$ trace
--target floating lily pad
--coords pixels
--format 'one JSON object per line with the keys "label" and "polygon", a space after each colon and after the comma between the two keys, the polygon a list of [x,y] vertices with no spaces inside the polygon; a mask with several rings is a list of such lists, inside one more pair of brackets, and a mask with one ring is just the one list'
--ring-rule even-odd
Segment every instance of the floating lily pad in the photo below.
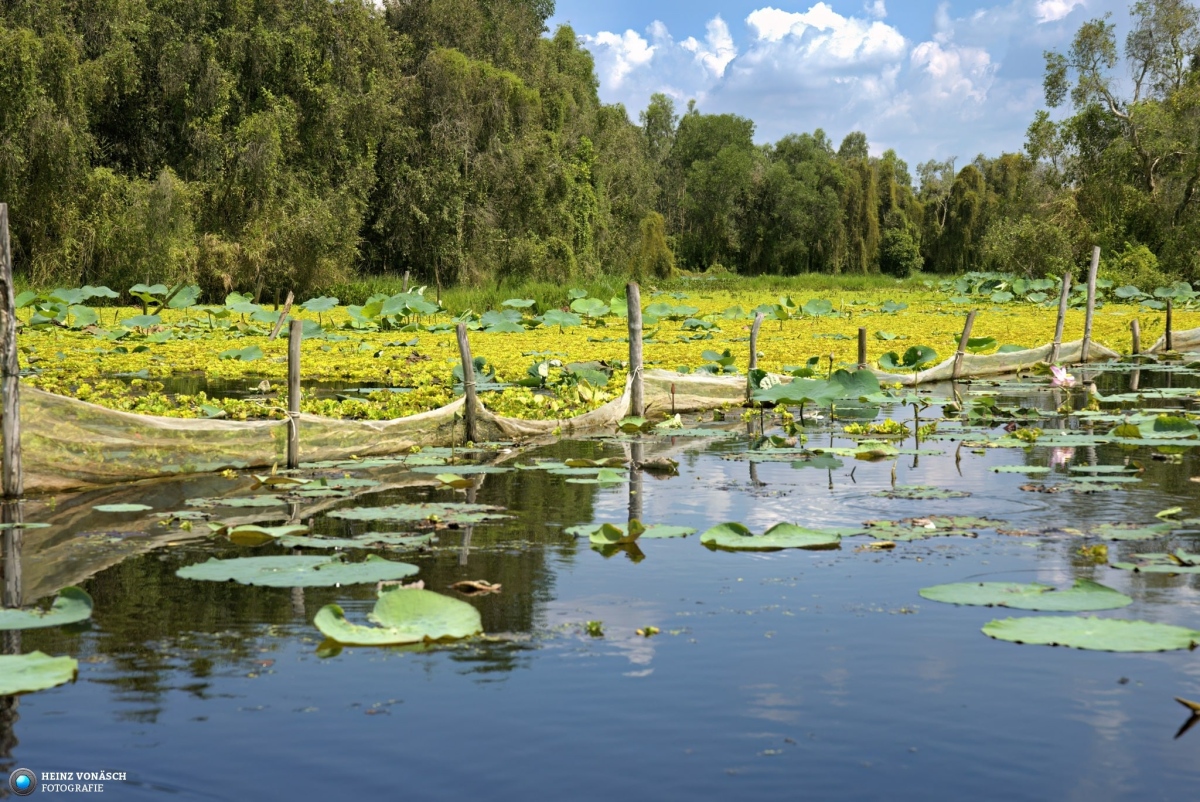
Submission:
{"label": "floating lily pad", "polygon": [[413,473],[449,474],[468,475],[502,473],[511,472],[511,468],[499,466],[481,465],[435,465],[433,466],[417,466],[412,468]]}
{"label": "floating lily pad", "polygon": [[115,504],[105,504],[92,506],[92,509],[99,512],[112,513],[118,513],[141,512],[152,510],[152,506],[136,503],[117,503]]}
{"label": "floating lily pad", "polygon": [[1067,646],[1082,649],[1118,652],[1153,652],[1195,648],[1200,642],[1200,631],[1172,625],[1138,621],[1084,617],[1040,616],[994,620],[983,626],[983,633],[996,639],[1020,643]]}
{"label": "floating lily pad", "polygon": [[1170,523],[1143,525],[1128,523],[1107,523],[1099,525],[1088,530],[1088,534],[1110,540],[1123,541],[1131,541],[1144,540],[1162,537],[1170,533],[1174,527]]}
{"label": "floating lily pad", "polygon": [[871,536],[881,540],[902,541],[912,541],[935,537],[977,537],[977,530],[995,528],[1003,522],[971,516],[931,516],[920,518],[913,518],[897,521],[867,521],[864,525]]}
{"label": "floating lily pad", "polygon": [[323,587],[347,584],[357,584],[402,579],[418,572],[417,566],[388,560],[372,555],[359,563],[345,562],[341,555],[287,555],[228,559],[213,559],[179,569],[175,574],[181,578],[211,581],[233,581],[241,584],[274,587]]}
{"label": "floating lily pad", "polygon": [[38,651],[29,654],[0,656],[0,696],[5,696],[48,689],[74,680],[78,670],[78,662],[69,656],[53,657]]}
{"label": "floating lily pad", "polygon": [[33,609],[0,609],[0,630],[20,630],[65,625],[87,620],[92,615],[93,601],[83,589],[72,586],[61,590],[49,610]]}
{"label": "floating lily pad", "polygon": [[626,533],[630,525],[612,524],[571,526],[563,531],[569,534],[580,537],[588,537],[594,544],[609,545],[630,542],[634,539],[663,539],[685,537],[696,532],[695,528],[658,524],[643,526],[639,521],[634,521],[630,523],[637,534],[632,538],[628,538]]}
{"label": "floating lily pad", "polygon": [[893,499],[922,500],[936,500],[962,498],[969,497],[972,493],[965,491],[917,485],[912,486],[900,485],[893,488],[876,492],[871,495]]}
{"label": "floating lily pad", "polygon": [[431,503],[401,504],[383,507],[370,507],[336,510],[329,513],[329,517],[354,520],[381,522],[386,521],[404,522],[413,521],[427,521],[451,524],[473,524],[504,519],[510,517],[503,512],[504,508],[481,504],[459,503]]}
{"label": "floating lily pad", "polygon": [[1116,568],[1146,573],[1200,573],[1200,554],[1191,554],[1180,548],[1171,553],[1157,553],[1137,554],[1133,555],[1134,562],[1120,562],[1111,564]]}
{"label": "floating lily pad", "polygon": [[285,500],[279,496],[264,494],[254,496],[219,498],[206,498],[188,499],[185,503],[191,506],[202,507],[217,507],[248,508],[276,506],[286,504]]}
{"label": "floating lily pad", "polygon": [[1002,466],[996,466],[992,468],[992,472],[1032,475],[1037,475],[1049,473],[1051,469],[1047,467],[1026,465],[1006,465]]}
{"label": "floating lily pad", "polygon": [[314,624],[327,637],[346,645],[392,645],[465,638],[482,632],[482,622],[479,612],[471,605],[463,601],[422,589],[396,589],[382,593],[368,619],[377,626],[362,626],[347,621],[343,609],[337,605],[326,605],[315,615]]}
{"label": "floating lily pad", "polygon": [[1071,590],[1055,591],[1053,587],[1036,583],[1027,584],[998,582],[958,583],[933,586],[919,591],[922,597],[930,600],[961,605],[996,606],[1035,611],[1068,612],[1096,611],[1122,608],[1132,603],[1131,598],[1113,589],[1087,579],[1078,579]]}
{"label": "floating lily pad", "polygon": [[433,538],[433,534],[417,535],[398,533],[370,533],[352,538],[338,538],[318,536],[283,536],[279,540],[280,545],[286,548],[296,547],[309,548],[343,548],[366,549],[380,548],[397,549],[414,548],[429,542]]}
{"label": "floating lily pad", "polygon": [[733,550],[776,550],[790,548],[823,549],[838,547],[843,533],[841,530],[813,530],[785,522],[777,524],[761,535],[756,535],[741,523],[729,522],[711,528],[701,535],[701,542],[711,547]]}

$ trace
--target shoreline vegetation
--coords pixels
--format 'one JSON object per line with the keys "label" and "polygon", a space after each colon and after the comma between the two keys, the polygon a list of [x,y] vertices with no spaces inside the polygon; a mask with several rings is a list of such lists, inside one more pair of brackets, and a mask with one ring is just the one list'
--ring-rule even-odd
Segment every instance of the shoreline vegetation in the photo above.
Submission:
{"label": "shoreline vegetation", "polygon": [[[516,418],[562,419],[591,410],[620,395],[628,371],[624,286],[601,283],[574,288],[535,285],[502,291],[459,288],[445,293],[440,306],[426,287],[386,295],[397,286],[374,282],[363,304],[343,304],[333,296],[297,300],[288,316],[304,322],[302,411],[333,418],[393,419],[441,407],[463,392],[454,329],[460,321],[469,329],[481,398],[496,413]],[[746,375],[750,327],[757,312],[765,316],[758,344],[760,369],[798,376],[823,375],[830,365],[851,367],[857,359],[857,329],[868,329],[868,363],[874,368],[916,346],[945,358],[955,351],[967,310],[979,309],[970,348],[973,353],[1042,345],[1053,339],[1058,299],[1053,278],[1039,282],[993,274],[970,274],[956,278],[816,277],[818,281],[681,276],[642,290],[647,368]],[[223,305],[200,304],[198,288],[131,287],[148,301],[143,307],[105,306],[109,289],[90,287],[18,294],[21,364],[30,386],[129,412],[181,417],[220,417],[240,420],[283,417],[287,338],[268,339],[283,312],[232,293]],[[1163,332],[1165,299],[1173,300],[1175,331],[1200,326],[1200,296],[1185,284],[1143,289],[1100,281],[1094,340],[1128,354],[1130,320],[1138,319],[1147,346]],[[1077,339],[1083,330],[1084,287],[1071,295],[1064,339]]]}

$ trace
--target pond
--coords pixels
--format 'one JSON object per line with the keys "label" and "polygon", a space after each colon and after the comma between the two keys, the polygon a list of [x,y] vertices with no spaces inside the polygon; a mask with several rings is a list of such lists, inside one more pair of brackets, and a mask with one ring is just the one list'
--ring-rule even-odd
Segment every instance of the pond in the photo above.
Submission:
{"label": "pond", "polygon": [[[1086,392],[1026,382],[980,382],[959,388],[963,409],[914,442],[911,429],[940,419],[949,394],[939,387],[926,407],[884,406],[877,417],[907,424],[909,436],[866,443],[843,428],[870,421],[809,419],[805,452],[769,415],[720,423],[685,415],[685,429],[549,443],[520,451],[498,447],[466,456],[493,469],[472,475],[457,453],[433,449],[399,460],[308,467],[298,474],[326,484],[263,486],[250,475],[210,476],[84,492],[25,502],[24,518],[50,527],[25,530],[20,559],[26,604],[77,582],[95,601],[90,621],[5,634],[5,652],[69,655],[80,661],[76,682],[4,700],[0,714],[0,768],[43,772],[126,771],[127,781],[104,784],[121,798],[488,798],[972,799],[1181,799],[1200,783],[1195,730],[1176,736],[1190,715],[1173,697],[1200,700],[1200,664],[1192,650],[1122,653],[1006,642],[980,632],[991,620],[1077,614],[942,603],[918,592],[949,583],[1039,583],[1062,591],[1088,579],[1131,597],[1126,607],[1078,614],[1200,628],[1198,574],[1128,570],[1144,553],[1199,552],[1196,433],[1155,431],[1155,410],[1189,410],[1196,376],[1173,365],[1146,366],[1118,367],[1095,377],[1102,396],[1131,399],[1088,413]],[[210,533],[210,523],[308,526],[306,537],[355,538],[381,547],[343,549],[352,563],[371,553],[412,564],[425,588],[466,602],[480,613],[483,637],[403,647],[342,647],[325,640],[313,619],[329,603],[362,624],[378,598],[375,583],[280,588],[182,578],[175,572],[213,558],[332,553],[301,542]],[[749,551],[708,548],[700,534],[727,521],[759,534],[781,521],[841,536],[832,548]],[[362,520],[360,510],[421,502],[493,504],[509,517],[478,522],[446,507],[439,521]],[[644,537],[629,545],[592,547],[588,534],[606,521],[627,529],[630,518],[696,530],[686,537]],[[1112,437],[1125,412],[1143,416],[1140,436]],[[273,495],[283,500],[263,507],[229,507],[219,499]],[[500,590],[468,596],[448,588],[461,580],[484,580]],[[449,487],[442,471],[471,479],[467,489]],[[150,510],[102,511],[95,506],[132,503]],[[633,459],[649,469],[629,472],[615,464]]]}

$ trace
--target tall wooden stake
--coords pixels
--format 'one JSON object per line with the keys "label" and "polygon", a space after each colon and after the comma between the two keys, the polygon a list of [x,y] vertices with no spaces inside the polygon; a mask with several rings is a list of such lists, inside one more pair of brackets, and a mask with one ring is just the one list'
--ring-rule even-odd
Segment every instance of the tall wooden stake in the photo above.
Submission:
{"label": "tall wooden stake", "polygon": [[1054,339],[1049,359],[1049,364],[1055,364],[1058,360],[1064,331],[1066,315],[1072,278],[1070,272],[1064,272],[1061,291]]}
{"label": "tall wooden stake", "polygon": [[858,330],[858,369],[862,370],[867,367],[867,328],[861,326]]}
{"label": "tall wooden stake", "polygon": [[747,399],[748,401],[754,389],[753,382],[749,372],[758,368],[758,351],[757,347],[759,334],[764,318],[764,313],[757,313],[751,329],[750,342],[750,347],[749,366],[747,374]]}
{"label": "tall wooden stake", "polygon": [[289,330],[288,365],[288,418],[289,422],[287,454],[287,468],[292,469],[299,467],[299,421],[301,385],[301,346],[303,326],[301,321],[292,319]]}
{"label": "tall wooden stake", "polygon": [[628,317],[629,363],[629,374],[631,378],[629,415],[640,418],[645,412],[643,374],[643,324],[639,285],[635,282],[629,282],[626,288]]}
{"label": "tall wooden stake", "polygon": [[403,281],[403,293],[407,294],[409,286],[410,275],[410,271],[406,270],[404,274]]}
{"label": "tall wooden stake", "polygon": [[5,498],[15,498],[23,495],[23,475],[21,461],[19,406],[19,379],[20,371],[18,357],[12,257],[8,218],[8,205],[0,202],[0,306],[0,376],[2,380],[3,410],[0,430],[3,446],[2,464],[0,468],[0,489]]}
{"label": "tall wooden stake", "polygon": [[1087,292],[1087,303],[1084,333],[1080,358],[1081,363],[1085,364],[1089,361],[1095,303],[1097,274],[1101,250],[1098,245],[1094,248],[1089,270]]}
{"label": "tall wooden stake", "polygon": [[956,380],[960,377],[965,354],[973,325],[977,314],[977,310],[972,310],[967,317],[955,356],[952,373],[952,379]]}
{"label": "tall wooden stake", "polygon": [[1131,353],[1134,356],[1138,356],[1141,352],[1140,323],[1136,318],[1130,322],[1132,346]]}
{"label": "tall wooden stake", "polygon": [[462,365],[465,400],[464,418],[466,429],[466,440],[472,443],[476,442],[477,438],[476,416],[477,412],[477,401],[473,361],[467,336],[465,324],[459,323],[457,327],[457,338]]}
{"label": "tall wooden stake", "polygon": [[269,337],[269,341],[273,341],[277,338],[281,331],[283,326],[287,319],[294,301],[294,292],[289,290],[283,309],[280,313],[276,323]]}
{"label": "tall wooden stake", "polygon": [[1166,302],[1165,341],[1164,343],[1166,352],[1174,352],[1173,341],[1173,327],[1172,323],[1173,311],[1173,306],[1172,299],[1168,298]]}

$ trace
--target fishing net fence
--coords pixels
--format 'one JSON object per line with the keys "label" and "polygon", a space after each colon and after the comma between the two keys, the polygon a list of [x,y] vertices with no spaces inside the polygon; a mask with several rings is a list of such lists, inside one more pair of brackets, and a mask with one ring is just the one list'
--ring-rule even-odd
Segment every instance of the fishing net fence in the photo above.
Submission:
{"label": "fishing net fence", "polygon": [[[158,417],[122,412],[23,385],[20,394],[21,445],[25,492],[56,491],[76,487],[234,469],[285,465],[291,420],[239,421]],[[345,420],[302,414],[294,416],[303,462],[318,462],[401,454],[416,447],[461,445],[464,441],[465,398],[424,413],[386,421]],[[749,390],[746,376],[691,373],[654,369],[641,371],[645,417],[652,419],[674,414],[740,406],[746,402]],[[619,397],[586,414],[558,420],[525,420],[494,415],[482,400],[476,402],[475,438],[478,442],[517,441],[615,428],[631,411],[632,377]],[[1051,360],[1053,345],[989,355],[959,354],[935,366],[906,375],[874,371],[880,381],[910,386],[950,380],[956,376],[963,380],[1021,372]],[[1081,363],[1083,341],[1060,344],[1057,362]],[[1087,362],[1101,362],[1120,357],[1115,351],[1091,342]],[[1200,347],[1200,330],[1175,333],[1175,348]],[[777,381],[790,382],[790,376],[778,376]]]}

